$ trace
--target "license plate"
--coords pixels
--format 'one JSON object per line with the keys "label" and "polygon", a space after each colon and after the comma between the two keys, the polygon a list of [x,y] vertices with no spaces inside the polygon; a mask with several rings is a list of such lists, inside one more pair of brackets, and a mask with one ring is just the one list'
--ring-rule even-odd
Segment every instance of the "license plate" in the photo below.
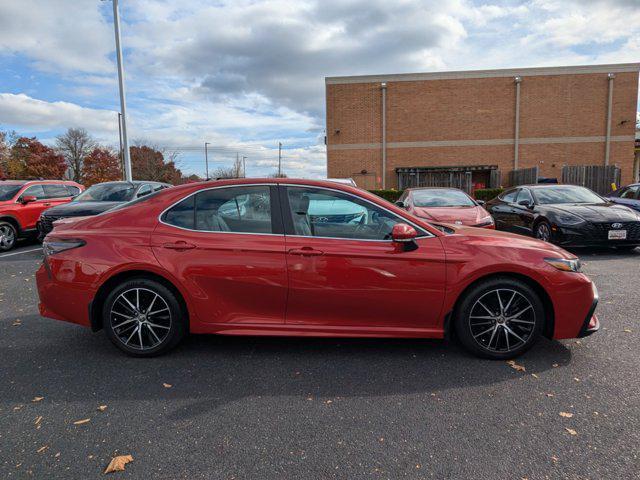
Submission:
{"label": "license plate", "polygon": [[627,230],[610,230],[608,233],[608,239],[611,240],[625,240],[627,237]]}

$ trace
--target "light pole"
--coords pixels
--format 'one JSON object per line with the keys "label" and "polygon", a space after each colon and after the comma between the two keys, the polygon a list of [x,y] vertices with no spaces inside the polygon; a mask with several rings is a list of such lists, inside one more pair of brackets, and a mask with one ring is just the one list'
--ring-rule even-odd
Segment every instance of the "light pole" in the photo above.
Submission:
{"label": "light pole", "polygon": [[119,87],[121,110],[121,119],[122,139],[124,156],[124,172],[125,180],[130,181],[132,180],[131,162],[127,132],[126,121],[126,104],[122,52],[120,36],[120,20],[119,15],[118,0],[112,0],[113,6],[114,24],[118,74],[119,82]]}
{"label": "light pole", "polygon": [[209,180],[209,176],[208,159],[208,152],[207,147],[210,143],[209,142],[205,142],[204,144],[205,156],[205,160],[206,176],[205,180]]}
{"label": "light pole", "polygon": [[282,144],[280,141],[278,144],[278,178],[282,177],[281,176],[281,154]]}

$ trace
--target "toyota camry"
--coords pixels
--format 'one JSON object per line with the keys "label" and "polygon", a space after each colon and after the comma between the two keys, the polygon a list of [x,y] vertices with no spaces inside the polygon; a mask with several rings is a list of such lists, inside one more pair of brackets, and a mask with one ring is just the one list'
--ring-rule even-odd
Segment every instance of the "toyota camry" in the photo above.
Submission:
{"label": "toyota camry", "polygon": [[103,331],[120,350],[135,356],[152,356],[171,350],[187,333],[204,334],[348,337],[387,337],[442,338],[455,335],[468,350],[480,356],[497,359],[511,358],[529,349],[541,336],[558,339],[588,336],[600,328],[595,312],[598,296],[593,282],[581,272],[579,259],[561,248],[539,240],[491,230],[461,226],[437,227],[374,195],[354,187],[325,181],[278,179],[238,179],[185,185],[157,192],[94,217],[61,220],[44,240],[44,261],[37,273],[41,315]]}

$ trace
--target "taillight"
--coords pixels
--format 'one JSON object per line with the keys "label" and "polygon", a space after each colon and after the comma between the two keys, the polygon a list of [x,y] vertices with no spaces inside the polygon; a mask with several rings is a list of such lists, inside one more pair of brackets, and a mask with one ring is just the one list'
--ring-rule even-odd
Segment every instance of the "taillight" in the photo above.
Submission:
{"label": "taillight", "polygon": [[61,239],[57,238],[49,239],[45,238],[43,242],[43,249],[45,256],[49,256],[68,250],[84,246],[87,243],[83,240],[79,239]]}

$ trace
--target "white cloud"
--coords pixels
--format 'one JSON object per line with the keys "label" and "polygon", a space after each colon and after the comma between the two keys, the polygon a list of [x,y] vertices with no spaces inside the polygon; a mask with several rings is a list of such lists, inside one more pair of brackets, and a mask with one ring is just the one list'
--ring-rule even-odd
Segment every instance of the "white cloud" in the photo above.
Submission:
{"label": "white cloud", "polygon": [[50,72],[84,72],[105,73],[112,72],[113,68],[107,56],[113,49],[114,38],[112,28],[101,15],[99,8],[100,2],[96,0],[75,0],[71,1],[59,0],[3,0],[0,4],[0,52],[26,55],[39,69]]}
{"label": "white cloud", "polygon": [[107,132],[117,132],[117,116],[116,112],[105,110],[86,108],[73,103],[60,101],[54,102],[48,102],[36,99],[23,94],[0,93],[0,122],[20,127],[25,130],[43,131],[57,128],[82,127],[102,133]]}

